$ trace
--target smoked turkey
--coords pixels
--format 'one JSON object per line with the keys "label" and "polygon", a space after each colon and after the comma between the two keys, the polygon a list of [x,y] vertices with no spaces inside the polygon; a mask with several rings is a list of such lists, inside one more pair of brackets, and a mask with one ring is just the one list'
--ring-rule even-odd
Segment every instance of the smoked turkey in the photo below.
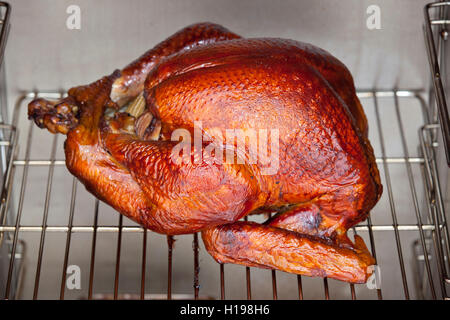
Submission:
{"label": "smoked turkey", "polygon": [[[201,232],[206,249],[219,262],[274,269],[303,275],[327,277],[355,283],[364,283],[371,274],[374,260],[360,237],[356,236],[353,243],[347,236],[347,230],[365,219],[380,197],[382,187],[372,148],[367,137],[367,120],[355,92],[352,76],[342,63],[322,49],[298,41],[270,38],[245,39],[218,25],[203,22],[187,27],[156,46],[125,68],[88,85],[71,88],[67,97],[59,101],[35,100],[29,104],[28,115],[40,127],[55,133],[66,134],[65,151],[67,168],[97,197],[144,227],[163,234],[172,235]],[[268,162],[254,161],[255,149],[245,146],[252,132],[276,132],[267,143],[277,154],[275,169],[267,173]],[[189,134],[201,133],[202,139],[190,143],[179,159],[173,158],[174,150],[186,137],[174,140],[172,135],[180,129]],[[250,214],[267,214],[268,220],[261,224],[241,219]],[[234,161],[215,161],[221,152],[225,153],[235,149]],[[223,139],[231,129],[240,132],[230,141]]]}

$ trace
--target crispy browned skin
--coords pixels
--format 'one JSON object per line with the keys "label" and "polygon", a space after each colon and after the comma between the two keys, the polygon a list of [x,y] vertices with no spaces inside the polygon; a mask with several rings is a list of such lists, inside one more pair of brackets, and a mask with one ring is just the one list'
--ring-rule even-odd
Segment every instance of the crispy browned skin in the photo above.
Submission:
{"label": "crispy browned skin", "polygon": [[147,52],[124,68],[121,72],[121,76],[113,83],[111,95],[111,99],[115,102],[121,105],[123,104],[143,90],[144,82],[148,74],[161,59],[179,51],[189,49],[200,45],[204,45],[224,40],[239,38],[239,36],[231,32],[225,28],[219,25],[208,23],[199,23],[187,27],[176,33]]}
{"label": "crispy browned skin", "polygon": [[[90,85],[70,89],[68,97],[57,103],[38,99],[29,104],[29,116],[41,127],[47,127],[51,132],[67,134],[65,147],[67,168],[84,183],[88,190],[123,214],[154,231],[172,235],[201,231],[207,249],[217,261],[276,269],[305,275],[329,277],[350,282],[365,282],[370,274],[370,266],[374,261],[361,239],[357,236],[354,244],[346,235],[348,228],[365,219],[381,195],[382,188],[372,149],[367,138],[367,121],[354,89],[352,77],[344,65],[325,51],[307,44],[284,39],[243,39],[219,26],[205,23],[186,28],[160,44],[127,67]],[[169,140],[172,132],[179,127],[194,132],[194,121],[201,121],[203,131],[217,144],[213,134],[221,133],[225,137],[227,129],[255,130],[262,129],[277,129],[279,133],[279,169],[272,175],[263,174],[263,164],[250,162],[251,150],[237,150],[245,163],[223,163],[174,161],[170,156],[177,142]],[[136,118],[118,111],[112,119],[104,117],[105,108],[114,109],[138,95],[143,88],[147,109],[134,129]],[[237,221],[249,213],[278,212],[264,224]],[[151,122],[152,117],[160,122],[161,135],[157,141],[151,139],[154,123],[146,130],[139,126]],[[190,157],[192,161],[208,144],[192,146]]]}

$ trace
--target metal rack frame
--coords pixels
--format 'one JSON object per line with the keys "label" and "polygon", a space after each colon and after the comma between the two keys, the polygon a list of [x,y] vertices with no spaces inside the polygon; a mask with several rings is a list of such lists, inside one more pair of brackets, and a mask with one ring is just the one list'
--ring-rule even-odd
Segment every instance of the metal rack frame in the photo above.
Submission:
{"label": "metal rack frame", "polygon": [[[17,136],[16,131],[14,127],[5,123],[7,120],[7,115],[6,82],[4,62],[4,55],[7,41],[10,29],[10,19],[11,7],[7,2],[0,1],[0,179],[3,192],[10,181],[9,181],[12,159],[14,155]],[[17,253],[13,258],[19,266],[18,270],[14,276],[15,287],[20,289],[20,282],[16,280],[21,278],[20,275],[23,271],[23,256],[25,249],[23,241],[18,243],[19,248]],[[0,268],[4,267],[6,259],[10,260],[8,257],[8,251],[9,239],[6,240],[6,245],[2,247],[5,239],[5,233],[0,233]],[[5,223],[6,219],[6,213],[0,210],[0,225]],[[0,280],[0,288],[3,284],[1,278]],[[2,193],[2,198],[8,196]]]}
{"label": "metal rack frame", "polygon": [[[446,266],[438,265],[441,286],[437,288],[432,278],[436,273],[430,259],[430,250],[427,239],[434,237],[434,250],[440,259],[446,260],[449,246],[447,228],[438,177],[435,174],[434,150],[436,146],[431,131],[436,129],[437,125],[428,123],[428,109],[421,93],[416,91],[390,90],[392,91],[361,91],[357,93],[361,100],[371,100],[375,109],[377,131],[381,147],[381,156],[375,160],[383,167],[386,191],[385,195],[389,201],[392,224],[374,225],[370,218],[365,222],[353,228],[354,233],[368,233],[373,257],[377,256],[374,234],[382,232],[394,232],[398,261],[401,272],[401,282],[405,299],[410,299],[410,291],[401,241],[401,232],[413,232],[417,234],[423,263],[424,282],[422,286],[430,292],[431,298],[448,298],[445,284]],[[122,297],[119,292],[120,263],[122,247],[122,234],[127,233],[142,234],[142,256],[140,297],[145,298],[147,231],[141,227],[123,226],[123,216],[120,215],[118,225],[99,225],[98,220],[99,201],[95,200],[93,225],[73,226],[78,181],[73,177],[72,185],[69,220],[66,225],[47,225],[54,170],[56,166],[65,166],[65,160],[55,158],[55,152],[58,141],[58,135],[53,136],[50,158],[46,159],[34,159],[30,157],[34,125],[31,121],[25,128],[20,128],[21,132],[27,134],[24,159],[13,158],[11,168],[8,173],[1,203],[0,212],[6,212],[11,205],[12,177],[17,167],[23,168],[17,209],[15,213],[15,223],[7,225],[0,225],[0,234],[11,234],[12,247],[10,256],[15,256],[20,232],[40,232],[40,239],[34,286],[33,298],[37,299],[40,285],[40,278],[46,234],[54,232],[62,232],[66,234],[66,241],[63,266],[61,273],[60,298],[64,300],[67,263],[70,252],[72,233],[92,233],[90,258],[90,263],[88,299],[96,298],[93,289],[95,269],[97,234],[107,232],[117,234],[116,262],[114,284],[112,298],[116,299]],[[28,179],[28,171],[30,167],[42,167],[48,170],[43,219],[41,225],[25,226],[21,223]],[[422,156],[410,157],[398,101],[404,98],[411,98],[419,100],[426,123],[420,130]],[[404,165],[415,210],[415,219],[406,225],[398,222],[390,173],[390,165]],[[393,99],[404,157],[387,157],[385,147],[385,139],[381,125],[382,117],[378,105],[388,99]],[[28,92],[19,98],[14,111],[13,126],[18,125],[18,119],[24,111],[23,106],[31,99],[38,97],[56,99],[63,97],[63,93]],[[413,166],[421,166],[427,184],[423,186],[429,200],[425,211],[418,201],[417,183],[412,173]],[[193,298],[199,299],[199,251],[198,234],[193,234],[193,255],[194,265]],[[173,298],[172,289],[172,271],[173,237],[167,237],[168,250],[167,255],[168,260],[167,299]],[[3,298],[9,299],[13,274],[15,269],[15,261],[11,258],[9,266],[7,288]],[[217,265],[220,276],[220,298],[225,299],[225,270],[223,265]],[[251,268],[245,267],[246,275],[247,298],[252,299]],[[278,299],[277,272],[272,269],[272,282],[273,298]],[[323,281],[324,298],[329,299],[331,294],[326,277]],[[298,297],[303,299],[302,277],[298,275]],[[349,284],[349,297],[356,299],[355,285]],[[377,299],[382,299],[382,289],[377,289]],[[14,142],[8,140],[7,145],[14,149]]]}
{"label": "metal rack frame", "polygon": [[[5,90],[4,86],[6,82],[5,78],[5,74],[3,64],[4,58],[4,54],[9,33],[10,27],[10,16],[11,8],[9,4],[0,0],[0,9],[2,12],[0,19],[0,54],[1,78],[2,90]],[[0,116],[0,122],[2,123],[7,120],[7,116],[6,111],[7,111],[6,100],[6,96],[5,92],[1,92],[3,93],[0,98],[1,105]]]}
{"label": "metal rack frame", "polygon": [[[433,94],[435,98],[442,132],[442,137],[448,166],[450,166],[450,119],[447,106],[446,97],[442,80],[443,76],[440,65],[442,64],[444,55],[442,42],[448,37],[448,31],[445,29],[448,24],[450,24],[450,20],[446,19],[450,5],[450,1],[442,1],[427,4],[424,9],[424,17],[425,21],[424,25],[425,41],[434,89],[434,93]],[[432,13],[437,18],[431,18]]]}
{"label": "metal rack frame", "polygon": [[[447,287],[450,283],[449,263],[448,259],[450,253],[448,240],[449,234],[440,182],[439,181],[438,166],[436,162],[436,149],[430,146],[437,144],[440,138],[436,131],[441,129],[441,137],[447,161],[447,165],[450,166],[450,122],[443,79],[448,78],[445,68],[443,68],[445,53],[445,42],[448,37],[448,32],[447,27],[450,23],[448,18],[450,10],[450,1],[441,1],[427,4],[424,9],[424,29],[425,41],[431,73],[433,88],[430,93],[430,109],[434,106],[437,110],[437,116],[432,114],[432,124],[426,125],[421,129],[420,138],[422,150],[425,160],[425,171],[428,177],[426,185],[426,190],[428,197],[429,210],[432,216],[432,221],[436,226],[441,225],[442,227],[436,229],[432,237],[436,250],[435,254],[437,259],[439,272],[441,280],[440,286],[445,298],[449,300],[449,293],[447,293]],[[435,109],[429,111],[432,113],[436,113]]]}

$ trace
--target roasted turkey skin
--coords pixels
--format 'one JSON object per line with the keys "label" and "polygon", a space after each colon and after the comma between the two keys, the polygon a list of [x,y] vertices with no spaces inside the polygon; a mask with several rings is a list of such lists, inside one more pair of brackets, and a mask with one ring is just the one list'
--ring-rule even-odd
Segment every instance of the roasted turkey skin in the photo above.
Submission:
{"label": "roasted turkey skin", "polygon": [[[29,104],[28,115],[37,125],[54,133],[66,134],[65,150],[67,168],[97,197],[128,217],[150,230],[169,235],[201,232],[206,249],[219,262],[275,269],[304,275],[327,277],[355,283],[364,283],[371,274],[375,262],[360,237],[355,236],[354,244],[347,236],[347,230],[365,219],[382,194],[382,187],[372,148],[367,137],[368,128],[363,109],[356,95],[351,74],[341,62],[322,49],[297,41],[272,38],[244,39],[222,27],[211,23],[202,23],[187,27],[156,46],[128,66],[91,84],[70,89],[68,97],[56,102],[38,99]],[[271,140],[277,143],[277,167],[268,174],[267,163],[253,161],[255,150],[246,147],[246,133],[274,131],[278,133]],[[178,144],[172,137],[179,128],[191,134],[199,131],[206,139],[191,145],[184,157],[190,162],[171,157]],[[234,150],[237,155],[234,162],[217,162],[205,151],[212,146],[224,150]],[[249,214],[270,214],[270,218],[263,224],[239,220]],[[227,135],[228,130],[237,130],[244,134],[231,141],[218,139]],[[138,113],[134,107],[140,103],[142,107]]]}

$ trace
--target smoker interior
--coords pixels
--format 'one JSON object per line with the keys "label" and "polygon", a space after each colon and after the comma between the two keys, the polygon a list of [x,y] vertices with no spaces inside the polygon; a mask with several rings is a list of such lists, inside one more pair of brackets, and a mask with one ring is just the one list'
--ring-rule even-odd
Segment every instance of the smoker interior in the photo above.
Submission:
{"label": "smoker interior", "polygon": [[[188,298],[211,299],[408,299],[447,298],[448,250],[445,216],[447,169],[445,164],[433,90],[429,91],[430,85],[429,68],[422,32],[424,1],[409,1],[410,6],[380,0],[381,10],[386,17],[382,36],[364,29],[365,9],[371,3],[343,1],[340,7],[333,8],[331,1],[297,2],[280,5],[272,18],[256,28],[258,19],[267,18],[267,13],[252,11],[257,8],[248,1],[240,1],[232,11],[206,5],[199,14],[197,2],[183,11],[159,2],[134,1],[128,9],[136,22],[126,30],[101,41],[102,32],[118,31],[110,25],[95,33],[90,17],[106,3],[81,2],[83,18],[91,35],[59,28],[49,37],[48,24],[64,23],[67,2],[36,1],[31,5],[16,1],[12,3],[11,30],[2,71],[6,66],[9,103],[1,107],[5,112],[0,143],[3,185],[0,219],[0,297],[11,299],[140,299],[177,299]],[[214,20],[246,36],[279,36],[315,43],[334,53],[346,63],[354,75],[358,93],[369,121],[369,137],[374,149],[384,188],[383,196],[371,213],[371,218],[349,231],[350,236],[356,233],[362,237],[376,258],[381,277],[379,289],[327,279],[304,277],[276,271],[217,264],[204,249],[200,234],[177,236],[172,238],[146,231],[92,196],[68,172],[64,165],[63,136],[52,135],[35,127],[26,117],[26,104],[35,97],[60,98],[69,86],[90,81],[126,63],[185,24],[205,20]],[[81,289],[66,288],[67,266],[77,265],[81,272]],[[107,21],[125,9],[119,3],[97,17]],[[33,24],[25,19],[32,9],[46,11],[46,23],[34,16]],[[166,16],[180,15],[180,25],[157,19],[157,12],[165,12]],[[64,39],[71,36],[70,32],[77,32],[78,47],[63,45]],[[138,27],[160,29],[160,34],[130,33]],[[316,24],[310,16],[334,18],[324,26]],[[44,31],[38,39],[32,39],[29,30],[34,25]],[[139,14],[146,8],[158,8],[151,15],[152,23]],[[235,23],[237,9],[245,10],[248,19]],[[131,53],[114,42],[115,35],[133,49]],[[46,40],[55,40],[62,39],[60,44],[51,42],[45,50],[41,48]],[[353,25],[347,18],[355,15],[356,10],[361,15]],[[272,5],[264,1],[259,6],[269,11]],[[377,52],[377,40],[387,47]],[[299,21],[289,12],[295,9],[300,16]],[[251,216],[249,220],[262,221],[265,217]],[[355,40],[346,37],[344,32],[354,33]],[[445,24],[433,23],[433,31]],[[439,50],[444,50],[444,43],[438,40]],[[80,48],[84,39],[88,49]],[[272,20],[285,21],[277,26]],[[332,36],[326,33],[338,27]],[[342,48],[342,40],[350,48]],[[100,61],[89,66],[89,61]]]}

